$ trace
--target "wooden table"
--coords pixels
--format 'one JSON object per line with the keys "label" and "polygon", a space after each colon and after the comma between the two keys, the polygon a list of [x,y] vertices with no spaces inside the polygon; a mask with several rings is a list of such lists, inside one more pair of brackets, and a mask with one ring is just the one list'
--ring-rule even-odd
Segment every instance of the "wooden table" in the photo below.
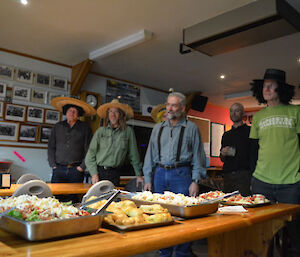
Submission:
{"label": "wooden table", "polygon": [[[86,193],[92,185],[91,184],[79,183],[47,183],[51,190],[53,195],[58,195],[77,194],[81,194],[81,195]],[[12,184],[10,189],[0,189],[0,196],[10,196],[14,193],[16,189],[22,185],[23,184]]]}
{"label": "wooden table", "polygon": [[270,240],[277,231],[284,225],[285,221],[290,220],[293,214],[300,210],[300,205],[282,204],[276,204],[262,207],[249,209],[249,213],[245,215],[238,214],[232,215],[225,215],[215,214],[204,217],[177,222],[173,225],[123,233],[114,232],[107,229],[100,229],[98,233],[50,241],[31,243],[16,236],[0,230],[0,256],[22,257],[59,256],[77,257],[78,256],[103,256],[107,257],[118,256],[130,256],[136,254],[150,251],[208,237],[208,246],[209,256],[214,257],[243,257],[258,256],[262,257],[266,256]]}

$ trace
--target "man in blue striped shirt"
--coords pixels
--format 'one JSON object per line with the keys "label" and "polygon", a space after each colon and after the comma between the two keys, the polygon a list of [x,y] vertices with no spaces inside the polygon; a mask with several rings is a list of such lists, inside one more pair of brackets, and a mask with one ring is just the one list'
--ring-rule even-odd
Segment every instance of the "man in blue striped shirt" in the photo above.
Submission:
{"label": "man in blue striped shirt", "polygon": [[[199,183],[200,177],[206,177],[205,162],[206,164],[205,154],[200,133],[198,128],[193,122],[186,120],[185,111],[186,100],[184,95],[178,92],[173,92],[168,95],[166,107],[167,116],[167,120],[160,123],[155,126],[152,132],[144,162],[143,170],[145,182],[144,190],[152,190],[152,176],[153,182],[154,192],[159,193],[166,191],[170,191],[176,193],[181,193],[186,195],[195,196],[199,193]],[[190,243],[186,243],[174,247],[176,257],[193,256]],[[160,256],[167,257],[172,256],[173,247],[160,250]]]}

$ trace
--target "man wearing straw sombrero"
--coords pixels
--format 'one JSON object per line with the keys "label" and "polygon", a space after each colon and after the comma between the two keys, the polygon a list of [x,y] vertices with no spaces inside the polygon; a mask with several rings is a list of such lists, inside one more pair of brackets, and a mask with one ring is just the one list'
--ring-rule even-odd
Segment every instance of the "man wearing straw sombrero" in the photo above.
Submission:
{"label": "man wearing straw sombrero", "polygon": [[136,140],[133,129],[126,125],[126,120],[133,118],[134,114],[132,109],[129,105],[120,103],[116,98],[109,103],[101,105],[97,110],[98,116],[104,120],[103,126],[98,129],[93,137],[87,154],[85,160],[88,169],[92,177],[92,183],[94,184],[101,180],[110,180],[115,186],[119,186],[121,169],[128,155],[132,166],[137,177],[137,185],[143,182],[143,179],[141,175],[141,165]]}
{"label": "man wearing straw sombrero", "polygon": [[79,120],[78,118],[83,115],[88,116],[95,115],[96,111],[92,106],[78,99],[67,97],[57,97],[51,100],[51,105],[53,106],[59,111],[66,115],[66,120],[56,123],[52,129],[48,144],[48,161],[50,166],[53,170],[51,181],[53,183],[82,183],[84,178],[84,171],[86,167],[84,160],[86,154],[88,150],[89,144],[92,137],[92,132],[88,124]]}
{"label": "man wearing straw sombrero", "polygon": [[[276,69],[266,69],[263,79],[253,80],[252,85],[253,96],[255,96],[259,103],[266,104],[266,107],[261,110],[254,115],[250,132],[250,138],[257,140],[259,145],[258,154],[258,158],[252,180],[252,192],[256,194],[263,194],[270,200],[276,202],[295,204],[300,204],[300,107],[295,105],[289,104],[294,95],[295,87],[286,83],[286,77],[284,71]],[[300,213],[298,213],[296,219],[292,222],[287,224],[288,232],[291,242],[291,256],[300,256]]]}

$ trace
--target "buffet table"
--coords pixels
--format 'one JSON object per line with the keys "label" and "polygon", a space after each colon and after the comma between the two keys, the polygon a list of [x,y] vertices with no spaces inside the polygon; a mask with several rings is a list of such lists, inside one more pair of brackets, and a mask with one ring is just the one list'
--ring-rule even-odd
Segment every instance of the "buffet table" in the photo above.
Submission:
{"label": "buffet table", "polygon": [[103,256],[107,257],[112,256],[129,256],[199,239],[208,238],[208,246],[209,256],[214,257],[220,257],[267,256],[267,252],[270,240],[279,229],[284,225],[285,221],[290,220],[293,214],[300,211],[300,205],[282,204],[275,204],[266,206],[254,208],[249,208],[249,213],[228,215],[215,214],[204,217],[175,222],[175,224],[163,227],[153,228],[136,231],[121,233],[102,228],[97,232],[86,235],[41,242],[29,242],[21,238],[7,232],[0,230],[0,256],[5,256],[18,257],[25,256],[29,257],[52,256]]}
{"label": "buffet table", "polygon": [[[53,195],[57,195],[76,194],[81,194],[81,195],[86,193],[92,185],[91,184],[79,183],[47,183],[51,190]],[[22,186],[22,184],[12,184],[10,189],[0,189],[0,197],[3,196],[11,196],[15,191],[18,187]]]}

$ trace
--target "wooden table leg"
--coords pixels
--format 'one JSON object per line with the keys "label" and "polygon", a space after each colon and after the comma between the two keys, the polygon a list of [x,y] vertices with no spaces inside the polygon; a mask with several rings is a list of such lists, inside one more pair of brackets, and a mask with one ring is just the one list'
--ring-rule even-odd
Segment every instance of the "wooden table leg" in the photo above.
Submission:
{"label": "wooden table leg", "polygon": [[213,236],[208,238],[208,252],[210,257],[266,257],[269,249],[270,243],[276,233],[285,225],[285,221],[276,219],[260,223],[241,229],[234,231],[227,232],[219,235]]}

